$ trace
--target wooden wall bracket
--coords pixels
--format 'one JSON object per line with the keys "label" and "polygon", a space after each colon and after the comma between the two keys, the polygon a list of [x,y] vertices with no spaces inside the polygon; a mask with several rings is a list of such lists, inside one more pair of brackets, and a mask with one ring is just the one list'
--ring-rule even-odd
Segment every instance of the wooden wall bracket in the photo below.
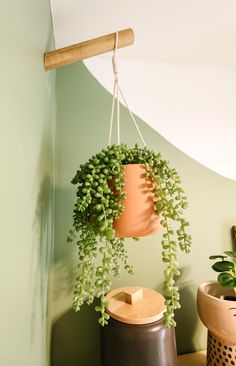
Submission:
{"label": "wooden wall bracket", "polygon": [[[59,49],[49,52],[45,53],[44,58],[44,66],[47,71],[54,69],[79,61],[111,51],[115,48],[116,32],[111,34],[105,35],[97,38],[63,48]],[[134,35],[133,30],[129,28],[118,32],[118,43],[117,48],[125,47],[134,44]]]}

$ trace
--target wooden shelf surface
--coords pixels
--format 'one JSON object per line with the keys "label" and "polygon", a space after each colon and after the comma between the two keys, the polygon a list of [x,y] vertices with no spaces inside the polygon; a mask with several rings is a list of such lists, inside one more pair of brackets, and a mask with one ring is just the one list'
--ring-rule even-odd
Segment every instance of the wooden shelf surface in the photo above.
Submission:
{"label": "wooden shelf surface", "polygon": [[198,351],[200,352],[196,352],[178,356],[178,366],[206,366],[206,351]]}

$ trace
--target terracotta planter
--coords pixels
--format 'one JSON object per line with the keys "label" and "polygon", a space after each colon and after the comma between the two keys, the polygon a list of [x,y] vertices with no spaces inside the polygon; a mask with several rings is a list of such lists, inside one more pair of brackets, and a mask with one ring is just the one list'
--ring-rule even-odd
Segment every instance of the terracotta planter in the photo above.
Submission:
{"label": "terracotta planter", "polygon": [[203,323],[208,329],[207,365],[220,365],[218,364],[232,365],[231,361],[235,362],[236,352],[236,301],[220,299],[220,295],[234,295],[233,289],[229,289],[219,286],[216,281],[209,281],[201,284],[198,289],[197,302],[198,314]]}
{"label": "terracotta planter", "polygon": [[125,186],[124,190],[126,193],[126,199],[121,202],[124,206],[124,211],[118,220],[114,223],[114,227],[117,237],[141,237],[151,235],[161,231],[162,227],[160,224],[161,217],[155,212],[154,207],[153,183],[145,177],[146,170],[144,165],[140,164],[129,164],[124,167]]}

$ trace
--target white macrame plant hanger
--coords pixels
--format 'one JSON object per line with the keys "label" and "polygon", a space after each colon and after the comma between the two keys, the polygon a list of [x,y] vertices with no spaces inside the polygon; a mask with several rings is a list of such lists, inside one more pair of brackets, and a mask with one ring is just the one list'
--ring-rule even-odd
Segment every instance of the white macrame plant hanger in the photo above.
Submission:
{"label": "white macrame plant hanger", "polygon": [[120,143],[120,106],[119,95],[121,96],[134,124],[141,140],[144,146],[146,146],[146,144],[139,128],[133,113],[132,112],[129,107],[122,91],[119,85],[118,72],[116,57],[116,52],[117,50],[119,33],[117,32],[116,31],[115,44],[112,59],[113,72],[114,76],[114,81],[113,96],[111,114],[109,133],[109,137],[108,144],[111,145],[112,132],[115,108],[115,103],[116,105],[117,119],[117,140],[118,146]]}

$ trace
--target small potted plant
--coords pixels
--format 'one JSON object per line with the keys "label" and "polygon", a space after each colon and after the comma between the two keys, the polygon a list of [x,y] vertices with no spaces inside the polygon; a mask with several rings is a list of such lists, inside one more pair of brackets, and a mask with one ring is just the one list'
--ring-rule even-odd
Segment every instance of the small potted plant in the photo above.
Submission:
{"label": "small potted plant", "polygon": [[229,360],[235,359],[236,355],[236,290],[236,251],[225,251],[223,255],[215,255],[208,257],[212,260],[217,260],[212,266],[213,270],[219,273],[216,281],[210,281],[202,283],[198,288],[197,301],[198,314],[203,323],[208,328],[208,343],[207,352],[208,364],[209,366],[219,364],[219,359],[221,363],[227,365]]}
{"label": "small potted plant", "polygon": [[[127,235],[119,234],[118,224],[123,215],[129,211],[126,206],[126,202],[129,198],[127,192],[126,185],[129,178],[126,173],[130,166],[137,165],[141,171],[137,177],[142,179],[142,183],[135,184],[142,192],[150,194],[144,201],[150,203],[153,210],[149,216],[154,224],[154,232],[161,227],[163,232],[162,247],[162,259],[166,266],[164,273],[165,279],[164,283],[167,309],[164,315],[164,321],[167,326],[175,325],[174,316],[174,310],[180,307],[178,289],[175,283],[175,277],[179,275],[177,256],[178,249],[188,253],[190,250],[191,238],[186,229],[189,224],[183,215],[183,211],[187,206],[187,199],[181,186],[180,178],[175,169],[170,167],[168,161],[162,159],[161,155],[145,147],[141,148],[137,146],[130,148],[124,144],[109,146],[90,158],[86,163],[81,165],[72,181],[77,187],[76,200],[73,213],[73,228],[69,231],[68,242],[76,242],[78,246],[78,275],[76,279],[73,307],[77,312],[85,301],[90,305],[97,296],[100,300],[100,304],[94,309],[101,313],[99,323],[105,326],[109,317],[106,311],[105,295],[111,287],[111,277],[120,275],[121,265],[129,273],[133,272],[132,266],[129,266],[124,236],[132,236],[137,239],[149,233],[147,229],[144,235],[140,232],[134,231]],[[138,203],[136,199],[131,205],[136,212]],[[170,226],[172,221],[176,223],[175,229]],[[147,224],[148,218],[141,221]]]}
{"label": "small potted plant", "polygon": [[[218,261],[212,265],[212,269],[217,272],[219,273],[217,280],[220,286],[228,288],[233,289],[235,294],[231,296],[227,295],[222,295],[221,298],[225,300],[236,301],[236,251],[225,251],[225,255],[213,255],[208,258],[212,260],[216,260]],[[225,259],[230,258],[230,261]]]}

